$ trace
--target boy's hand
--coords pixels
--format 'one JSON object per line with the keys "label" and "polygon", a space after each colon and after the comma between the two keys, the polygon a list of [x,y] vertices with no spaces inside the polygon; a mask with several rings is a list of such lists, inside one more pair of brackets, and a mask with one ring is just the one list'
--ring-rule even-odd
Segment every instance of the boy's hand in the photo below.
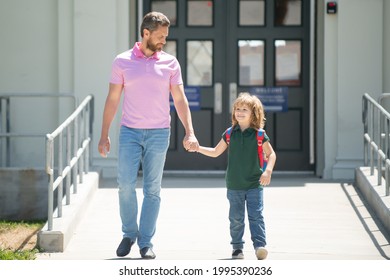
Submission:
{"label": "boy's hand", "polygon": [[195,148],[191,148],[186,151],[190,152],[198,152],[199,149],[199,145],[197,148],[193,147]]}
{"label": "boy's hand", "polygon": [[272,171],[268,170],[265,170],[261,176],[259,180],[259,181],[262,186],[266,186],[270,184],[271,179]]}

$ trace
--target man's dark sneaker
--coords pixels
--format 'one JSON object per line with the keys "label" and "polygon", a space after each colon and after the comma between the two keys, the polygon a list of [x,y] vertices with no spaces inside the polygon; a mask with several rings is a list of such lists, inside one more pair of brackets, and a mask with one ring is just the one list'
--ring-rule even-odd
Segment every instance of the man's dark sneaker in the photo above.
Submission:
{"label": "man's dark sneaker", "polygon": [[126,237],[124,237],[118,247],[116,253],[118,257],[123,257],[129,254],[131,248],[134,243],[130,238]]}
{"label": "man's dark sneaker", "polygon": [[235,259],[244,259],[244,255],[242,249],[234,249],[232,253],[232,258]]}
{"label": "man's dark sneaker", "polygon": [[141,257],[144,259],[155,259],[156,257],[156,256],[153,251],[150,247],[145,247],[140,250]]}

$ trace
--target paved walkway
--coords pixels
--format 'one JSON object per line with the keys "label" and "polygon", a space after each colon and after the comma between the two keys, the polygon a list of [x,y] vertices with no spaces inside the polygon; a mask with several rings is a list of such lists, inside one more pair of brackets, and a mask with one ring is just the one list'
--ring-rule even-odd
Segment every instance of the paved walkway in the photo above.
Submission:
{"label": "paved walkway", "polygon": [[[265,208],[264,212],[267,232],[269,260],[379,260],[390,259],[390,244],[350,183],[330,182],[311,177],[291,178],[274,176],[272,184],[265,189]],[[228,217],[228,202],[223,178],[188,178],[168,177],[163,179],[162,202],[155,238],[153,239],[154,249],[158,260],[223,260],[230,259],[231,252]],[[102,260],[117,259],[115,252],[121,238],[121,227],[118,211],[118,198],[115,179],[102,181],[74,235],[63,253],[42,253],[37,256],[37,260]],[[246,260],[256,260],[251,244],[248,225],[245,234],[246,242],[244,252]],[[133,245],[132,251],[125,259],[140,259],[139,248]],[[142,190],[138,189],[139,202],[142,198]]]}

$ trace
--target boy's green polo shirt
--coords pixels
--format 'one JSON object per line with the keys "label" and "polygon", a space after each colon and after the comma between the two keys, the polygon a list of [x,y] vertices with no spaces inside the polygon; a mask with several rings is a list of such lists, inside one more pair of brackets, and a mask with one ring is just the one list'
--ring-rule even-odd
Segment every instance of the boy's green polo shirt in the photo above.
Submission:
{"label": "boy's green polo shirt", "polygon": [[[260,177],[262,173],[262,169],[260,167],[259,159],[257,149],[257,132],[254,128],[249,128],[243,131],[242,132],[237,124],[232,130],[230,137],[230,142],[228,148],[228,164],[226,174],[225,176],[228,189],[237,190],[247,190],[262,187],[259,182]],[[263,143],[270,140],[266,133],[264,136]],[[226,130],[222,136],[226,143]]]}

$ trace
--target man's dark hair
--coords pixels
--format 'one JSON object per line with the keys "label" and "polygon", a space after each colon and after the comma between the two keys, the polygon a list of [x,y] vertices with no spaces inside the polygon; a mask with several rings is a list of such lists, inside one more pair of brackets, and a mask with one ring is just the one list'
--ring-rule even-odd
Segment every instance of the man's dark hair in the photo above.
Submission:
{"label": "man's dark hair", "polygon": [[140,28],[141,36],[142,38],[144,34],[142,30],[146,29],[152,32],[156,30],[161,26],[165,26],[169,27],[170,26],[170,22],[168,18],[163,14],[159,12],[150,12],[144,16],[143,21]]}

